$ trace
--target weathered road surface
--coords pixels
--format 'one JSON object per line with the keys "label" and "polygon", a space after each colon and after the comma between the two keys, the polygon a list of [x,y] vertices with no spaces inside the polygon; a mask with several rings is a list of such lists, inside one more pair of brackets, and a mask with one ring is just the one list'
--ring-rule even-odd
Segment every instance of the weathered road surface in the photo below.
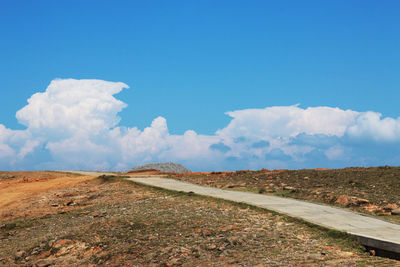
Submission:
{"label": "weathered road surface", "polygon": [[293,199],[250,193],[226,190],[192,184],[171,179],[150,177],[144,178],[133,177],[127,179],[137,183],[175,191],[192,192],[196,194],[216,198],[223,199],[235,202],[240,202],[278,212],[293,217],[299,218],[323,227],[343,231],[358,237],[361,243],[365,246],[381,250],[383,250],[383,253],[388,252],[400,255],[400,224],[396,224],[365,215],[325,205],[316,204]]}
{"label": "weathered road surface", "polygon": [[147,177],[145,178],[153,177],[160,178],[164,177],[168,177],[168,175],[147,175],[123,173],[111,172],[90,171],[89,171],[57,171],[60,172],[66,172],[75,174],[79,174],[89,176],[95,176],[108,175],[121,176],[140,177]]}
{"label": "weathered road surface", "polygon": [[109,175],[118,175],[117,173],[105,172],[89,171],[58,171],[61,172],[65,172],[84,175],[90,176],[94,176]]}

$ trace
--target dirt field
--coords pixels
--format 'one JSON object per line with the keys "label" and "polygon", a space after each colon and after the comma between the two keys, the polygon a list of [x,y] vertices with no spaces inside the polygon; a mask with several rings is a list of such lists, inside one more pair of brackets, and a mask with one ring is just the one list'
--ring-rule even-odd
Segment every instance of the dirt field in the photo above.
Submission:
{"label": "dirt field", "polygon": [[280,215],[239,205],[192,195],[166,192],[129,183],[120,178],[112,177],[104,177],[98,178],[49,172],[35,173],[0,173],[1,216],[0,221],[0,266],[59,266],[72,265],[95,266],[99,265],[118,266],[325,266],[400,266],[398,261],[375,257],[364,251],[355,240],[333,231],[326,231]]}
{"label": "dirt field", "polygon": [[270,171],[266,170],[254,171],[221,172],[193,173],[182,175],[174,175],[174,178],[193,183],[222,188],[236,190],[243,190],[258,193],[288,197],[329,204],[353,210],[396,222],[400,222],[400,167],[375,167],[373,168],[359,168],[302,170],[284,170]]}
{"label": "dirt field", "polygon": [[75,191],[85,187],[93,178],[89,176],[81,176],[69,174],[62,174],[51,172],[15,172],[13,173],[0,173],[0,219],[5,219],[19,217],[36,217],[57,212],[61,209],[66,211],[70,209],[58,201],[63,198],[62,194],[66,195],[71,188]]}

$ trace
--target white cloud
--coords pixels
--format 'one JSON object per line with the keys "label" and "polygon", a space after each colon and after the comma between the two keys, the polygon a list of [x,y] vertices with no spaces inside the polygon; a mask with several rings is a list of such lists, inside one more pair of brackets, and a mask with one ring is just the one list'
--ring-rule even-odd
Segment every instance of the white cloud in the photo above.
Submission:
{"label": "white cloud", "polygon": [[14,149],[10,146],[12,142],[11,139],[13,138],[14,132],[11,130],[6,128],[4,125],[0,124],[0,159],[7,160],[12,160],[15,156],[16,153]]}
{"label": "white cloud", "polygon": [[163,117],[159,117],[154,119],[150,127],[148,127],[141,131],[136,128],[127,129],[125,133],[120,134],[117,138],[120,139],[120,143],[122,155],[124,161],[128,161],[132,159],[138,160],[142,162],[151,161],[152,158],[156,158],[160,152],[168,148],[167,140],[169,135],[167,126],[166,121]]}
{"label": "white cloud", "polygon": [[391,118],[385,118],[381,119],[382,115],[376,112],[366,112],[359,115],[356,120],[354,124],[349,126],[347,130],[347,134],[351,137],[357,139],[366,139],[373,140],[377,142],[386,141],[391,142],[400,140],[400,118],[395,119]]}
{"label": "white cloud", "polygon": [[344,151],[342,147],[340,146],[333,146],[331,147],[325,151],[325,155],[326,155],[328,159],[332,160],[343,159],[343,157],[345,157]]}
{"label": "white cloud", "polygon": [[[342,167],[350,165],[373,164],[384,162],[400,162],[400,158],[392,157],[400,152],[396,146],[390,146],[391,152],[386,154],[379,151],[379,144],[388,144],[400,141],[400,119],[382,118],[381,114],[374,112],[360,112],[328,107],[311,107],[304,109],[297,106],[278,106],[261,109],[249,109],[226,112],[232,119],[229,124],[212,135],[200,135],[190,129],[182,135],[170,135],[166,119],[162,117],[155,118],[149,127],[141,130],[135,127],[126,127],[118,126],[120,119],[117,114],[127,105],[113,96],[129,86],[123,83],[92,80],[57,79],[51,82],[45,92],[34,94],[25,107],[17,112],[17,119],[28,128],[22,131],[10,130],[0,123],[0,167],[10,169],[32,169],[36,168],[59,169],[104,169],[117,170],[126,169],[138,164],[161,161],[176,161],[196,170],[211,170],[261,168]],[[373,147],[367,145],[372,141],[378,146]],[[376,152],[381,156],[377,162]]]}
{"label": "white cloud", "polygon": [[24,157],[30,153],[32,153],[36,147],[40,145],[40,142],[37,140],[30,140],[28,139],[21,149],[20,149],[18,154],[17,157],[18,160],[22,160]]}
{"label": "white cloud", "polygon": [[0,143],[0,159],[7,159],[11,158],[15,156],[15,152],[9,145],[2,143]]}
{"label": "white cloud", "polygon": [[227,127],[217,132],[221,137],[230,138],[244,136],[248,138],[261,139],[267,139],[281,137],[292,137],[301,133],[312,134],[322,134],[339,136],[343,136],[348,125],[354,122],[359,113],[351,110],[342,110],[338,108],[324,107],[312,107],[305,109],[300,108],[296,106],[282,106],[268,107],[264,109],[251,109],[239,110],[225,113],[233,118]]}
{"label": "white cloud", "polygon": [[79,134],[87,135],[98,134],[115,126],[119,123],[120,119],[117,115],[127,105],[113,97],[114,94],[118,93],[124,88],[129,88],[126,84],[119,82],[110,82],[99,80],[56,79],[51,82],[44,93],[35,93],[28,101],[28,105],[17,112],[16,116],[19,122],[28,127],[29,132],[33,132],[37,135],[43,135],[47,138],[55,138],[71,136]]}

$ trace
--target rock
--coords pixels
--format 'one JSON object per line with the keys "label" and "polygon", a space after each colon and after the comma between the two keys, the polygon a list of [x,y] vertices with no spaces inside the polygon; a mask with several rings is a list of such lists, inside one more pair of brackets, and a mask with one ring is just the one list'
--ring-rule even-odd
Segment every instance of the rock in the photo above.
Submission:
{"label": "rock", "polygon": [[212,234],[211,231],[207,230],[203,230],[202,232],[203,236],[210,236]]}
{"label": "rock", "polygon": [[290,186],[284,186],[283,189],[286,190],[293,192],[296,192],[298,190],[294,187]]}
{"label": "rock", "polygon": [[359,206],[368,205],[370,202],[366,199],[359,198],[357,197],[341,195],[341,196],[338,197],[335,202],[336,204],[340,204],[346,206]]}
{"label": "rock", "polygon": [[66,246],[72,243],[71,240],[65,239],[62,239],[58,240],[53,244],[54,248],[58,249],[62,247]]}
{"label": "rock", "polygon": [[100,213],[99,212],[95,212],[91,215],[94,217],[99,217],[100,215]]}
{"label": "rock", "polygon": [[169,246],[165,247],[162,251],[163,251],[163,253],[167,254],[171,252],[173,249],[171,246]]}
{"label": "rock", "polygon": [[399,207],[397,204],[393,203],[391,204],[386,204],[388,205],[384,206],[384,210],[387,211],[392,211],[398,209]]}
{"label": "rock", "polygon": [[238,259],[232,259],[232,255],[234,255],[236,251],[231,249],[225,249],[224,247],[224,250],[220,250],[223,252],[219,255],[221,256],[225,256],[231,258],[228,262],[234,263],[232,262],[238,262]]}
{"label": "rock", "polygon": [[307,257],[310,259],[317,260],[321,260],[323,259],[323,255],[315,253],[311,254]]}
{"label": "rock", "polygon": [[222,244],[222,245],[218,247],[219,252],[220,251],[224,251],[226,248],[226,244]]}
{"label": "rock", "polygon": [[39,267],[47,267],[52,265],[53,261],[50,259],[41,259],[37,261],[34,266]]}
{"label": "rock", "polygon": [[69,206],[73,204],[75,202],[71,199],[66,201],[62,204],[65,206]]}
{"label": "rock", "polygon": [[15,178],[15,176],[10,174],[4,174],[0,176],[0,179],[11,179]]}
{"label": "rock", "polygon": [[330,194],[331,195],[327,195],[327,197],[326,197],[329,202],[332,203],[336,201],[337,199],[334,195]]}
{"label": "rock", "polygon": [[178,265],[179,261],[179,259],[177,258],[171,258],[173,259],[169,259],[167,262],[167,266],[173,266]]}
{"label": "rock", "polygon": [[369,200],[360,198],[356,198],[354,199],[357,205],[365,205],[370,203]]}
{"label": "rock", "polygon": [[250,170],[239,170],[234,172],[237,174],[242,174],[250,172]]}
{"label": "rock", "polygon": [[151,252],[147,254],[144,256],[144,258],[145,260],[150,261],[156,258],[157,254],[155,252]]}
{"label": "rock", "polygon": [[376,213],[376,214],[381,216],[386,215],[392,215],[392,212],[384,210],[385,209],[381,209],[374,212]]}
{"label": "rock", "polygon": [[237,237],[232,237],[228,238],[228,243],[229,241],[230,245],[234,246],[240,244],[244,243],[243,242],[243,240],[241,238]]}
{"label": "rock", "polygon": [[338,204],[342,205],[347,206],[350,204],[350,200],[349,197],[342,195],[340,196],[336,199],[335,203]]}
{"label": "rock", "polygon": [[215,250],[217,248],[215,244],[210,244],[209,245],[208,244],[206,248],[208,249],[206,250]]}
{"label": "rock", "polygon": [[39,250],[41,250],[37,247],[36,247],[32,250],[31,255],[35,255],[39,254]]}
{"label": "rock", "polygon": [[317,188],[313,190],[312,189],[311,193],[319,195],[317,194],[321,194],[321,192],[319,192],[323,189]]}
{"label": "rock", "polygon": [[364,206],[363,205],[363,209],[364,209],[369,212],[375,212],[380,209],[379,208],[377,205],[370,203],[368,204]]}
{"label": "rock", "polygon": [[398,209],[393,209],[391,212],[392,215],[400,215],[400,208],[396,208]]}
{"label": "rock", "polygon": [[342,257],[347,257],[345,258],[351,257],[355,257],[356,255],[355,253],[351,252],[339,252],[339,255]]}
{"label": "rock", "polygon": [[23,258],[25,255],[26,254],[25,251],[18,251],[15,255],[15,259],[18,259],[16,260]]}
{"label": "rock", "polygon": [[221,232],[226,232],[230,230],[231,228],[229,226],[226,226],[221,228],[220,229]]}

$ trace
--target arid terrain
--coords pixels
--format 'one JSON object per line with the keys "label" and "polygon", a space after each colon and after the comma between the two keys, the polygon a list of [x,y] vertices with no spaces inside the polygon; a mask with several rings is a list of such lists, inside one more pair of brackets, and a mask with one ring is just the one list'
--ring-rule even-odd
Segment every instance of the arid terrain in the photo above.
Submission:
{"label": "arid terrain", "polygon": [[[174,193],[134,184],[116,176],[93,177],[53,172],[0,172],[0,266],[61,266],[70,265],[95,266],[99,265],[118,266],[338,266],[400,266],[398,261],[372,256],[373,252],[365,252],[355,239],[338,232],[325,230],[291,218],[256,208],[188,194]],[[294,183],[294,175],[304,178],[306,171],[292,171],[274,172],[251,172],[192,174],[175,176],[186,181],[214,186],[245,190],[258,190],[262,193],[268,193],[281,187],[283,192],[289,191],[297,197],[301,197],[301,184]],[[311,184],[303,189],[311,192],[317,188],[331,192],[334,186],[329,185],[329,179],[321,179],[316,188],[317,174],[325,178],[329,171],[313,171],[307,176]],[[397,202],[395,192],[378,201],[381,193],[363,197],[374,204],[381,206]],[[360,192],[348,190],[352,184],[343,180],[344,187],[337,194],[358,197]],[[381,169],[385,176],[388,169]],[[355,186],[360,180],[354,179]],[[285,187],[295,187],[288,191]],[[266,186],[272,183],[277,186]],[[371,191],[365,190],[366,195]]]}
{"label": "arid terrain", "polygon": [[253,171],[219,172],[176,174],[173,178],[193,183],[227,189],[249,191],[257,193],[274,195],[299,199],[323,203],[353,210],[385,219],[396,222],[400,222],[400,167],[383,167],[359,168],[332,169],[330,170],[325,169],[303,170],[279,170],[271,171],[267,170]]}

